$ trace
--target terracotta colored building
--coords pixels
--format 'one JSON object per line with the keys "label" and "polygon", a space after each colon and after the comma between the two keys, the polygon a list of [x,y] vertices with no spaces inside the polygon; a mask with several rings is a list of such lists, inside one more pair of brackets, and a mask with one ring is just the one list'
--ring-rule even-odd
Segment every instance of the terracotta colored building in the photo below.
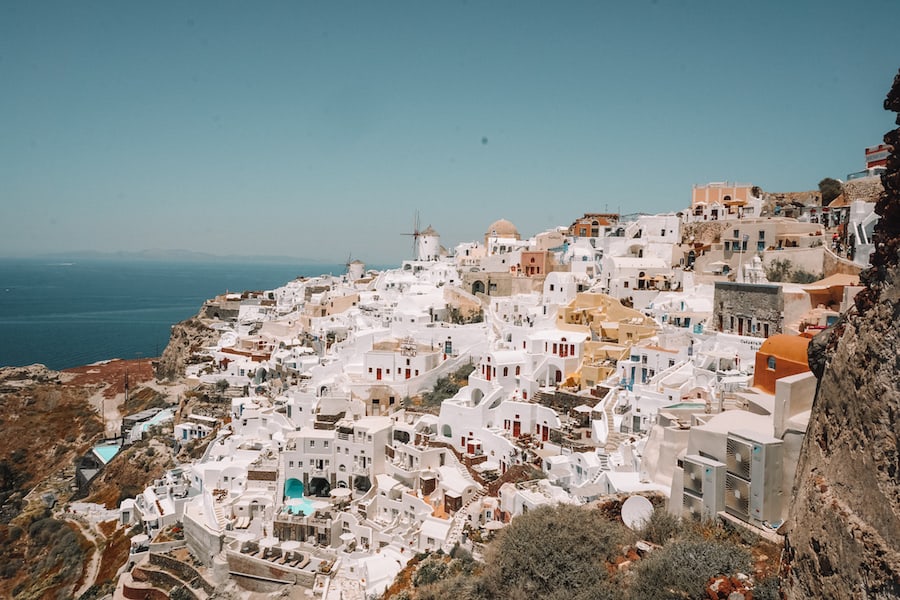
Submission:
{"label": "terracotta colored building", "polygon": [[810,339],[806,337],[782,334],[769,337],[762,345],[756,355],[754,378],[754,387],[766,393],[775,394],[776,380],[792,375],[810,371],[808,363],[807,352]]}
{"label": "terracotta colored building", "polygon": [[614,213],[585,213],[584,216],[578,219],[569,227],[568,234],[575,237],[602,237],[606,229],[618,224],[619,215]]}
{"label": "terracotta colored building", "polygon": [[693,185],[692,192],[691,212],[695,216],[705,215],[708,211],[709,220],[717,220],[725,218],[729,215],[740,216],[743,208],[747,206],[752,195],[753,185],[748,183],[713,182],[702,185]]}
{"label": "terracotta colored building", "polygon": [[529,277],[546,275],[551,270],[549,253],[544,251],[522,251],[521,256],[520,268],[522,273]]}

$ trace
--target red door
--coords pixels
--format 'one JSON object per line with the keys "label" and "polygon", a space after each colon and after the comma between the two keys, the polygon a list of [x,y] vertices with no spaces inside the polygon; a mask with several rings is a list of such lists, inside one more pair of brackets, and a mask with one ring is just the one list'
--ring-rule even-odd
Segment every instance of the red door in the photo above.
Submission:
{"label": "red door", "polygon": [[513,424],[513,436],[515,437],[519,437],[521,433],[521,425],[520,421],[514,421]]}
{"label": "red door", "polygon": [[377,380],[381,380],[382,378],[382,370],[381,368],[377,368],[376,374],[376,378]]}
{"label": "red door", "polygon": [[408,379],[411,377],[411,371],[410,369],[406,369],[405,372],[405,378]]}

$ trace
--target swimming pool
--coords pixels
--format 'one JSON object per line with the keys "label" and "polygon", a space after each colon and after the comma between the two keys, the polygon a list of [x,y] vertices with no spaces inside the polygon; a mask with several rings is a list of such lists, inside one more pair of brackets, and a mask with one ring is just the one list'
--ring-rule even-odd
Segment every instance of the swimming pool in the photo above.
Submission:
{"label": "swimming pool", "polygon": [[103,464],[107,464],[120,450],[121,446],[113,444],[114,445],[98,445],[93,448],[94,453],[99,457]]}
{"label": "swimming pool", "polygon": [[300,514],[301,511],[305,515],[310,516],[314,514],[317,504],[321,504],[320,502],[316,502],[308,498],[292,498],[285,503],[286,507],[291,514]]}

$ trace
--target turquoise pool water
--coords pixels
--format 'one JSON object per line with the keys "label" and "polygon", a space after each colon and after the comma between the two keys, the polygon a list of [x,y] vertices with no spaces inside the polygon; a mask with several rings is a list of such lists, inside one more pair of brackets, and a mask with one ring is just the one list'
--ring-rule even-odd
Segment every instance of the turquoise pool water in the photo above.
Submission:
{"label": "turquoise pool water", "polygon": [[315,510],[315,502],[307,498],[295,498],[286,503],[287,510],[292,514],[298,514],[302,511],[303,514],[308,516],[314,514]]}
{"label": "turquoise pool water", "polygon": [[664,407],[664,409],[697,409],[706,407],[705,403],[687,402],[681,402],[675,404],[669,405]]}
{"label": "turquoise pool water", "polygon": [[100,445],[94,447],[93,450],[100,458],[105,465],[120,451],[120,445]]}

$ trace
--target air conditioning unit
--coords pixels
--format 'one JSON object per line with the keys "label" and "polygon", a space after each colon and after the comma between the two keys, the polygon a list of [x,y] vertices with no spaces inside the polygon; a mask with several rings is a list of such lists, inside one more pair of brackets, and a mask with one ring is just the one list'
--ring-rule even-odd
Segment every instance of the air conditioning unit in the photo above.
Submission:
{"label": "air conditioning unit", "polygon": [[683,489],[687,492],[689,491],[701,497],[703,493],[703,465],[695,462],[690,462],[686,457],[683,463]]}
{"label": "air conditioning unit", "polygon": [[750,480],[750,468],[752,449],[752,444],[741,438],[729,435],[726,444],[726,463],[728,472],[744,479]]}
{"label": "air conditioning unit", "polygon": [[783,464],[783,442],[776,438],[755,432],[738,431],[729,433],[727,440],[727,460],[729,473],[741,474],[732,470],[732,464],[740,467],[741,471],[748,474],[741,479],[749,480],[750,487],[749,506],[749,516],[752,521],[773,523],[781,521]]}
{"label": "air conditioning unit", "polygon": [[731,473],[727,473],[725,477],[725,507],[727,512],[743,520],[748,521],[750,517],[750,482],[739,477]]}
{"label": "air conditioning unit", "polygon": [[702,509],[699,516],[703,518],[712,518],[720,511],[724,510],[724,480],[726,472],[726,464],[698,455],[686,455],[683,460],[683,487],[685,496],[691,494],[702,499]]}
{"label": "air conditioning unit", "polygon": [[686,517],[690,517],[698,520],[702,518],[704,513],[703,500],[701,497],[694,495],[686,491],[683,495],[683,515]]}

